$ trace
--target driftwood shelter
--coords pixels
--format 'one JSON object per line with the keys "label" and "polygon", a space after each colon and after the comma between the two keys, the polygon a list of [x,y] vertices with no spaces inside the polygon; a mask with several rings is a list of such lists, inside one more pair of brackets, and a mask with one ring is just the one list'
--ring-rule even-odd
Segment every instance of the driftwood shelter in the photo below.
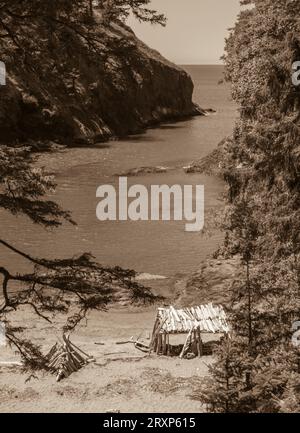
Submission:
{"label": "driftwood shelter", "polygon": [[170,334],[187,334],[187,338],[179,356],[184,357],[191,347],[194,346],[199,357],[203,355],[203,345],[201,335],[203,333],[229,333],[229,328],[223,307],[219,305],[208,304],[188,308],[176,309],[171,306],[167,308],[158,308],[158,310],[152,334],[150,349],[158,354],[169,355],[171,350],[170,339]]}

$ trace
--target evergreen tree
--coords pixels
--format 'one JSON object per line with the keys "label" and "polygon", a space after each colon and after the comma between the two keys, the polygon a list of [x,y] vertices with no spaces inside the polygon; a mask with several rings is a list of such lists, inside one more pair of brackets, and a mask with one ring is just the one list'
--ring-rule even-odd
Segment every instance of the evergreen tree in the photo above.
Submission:
{"label": "evergreen tree", "polygon": [[[295,411],[299,406],[299,348],[292,346],[292,323],[300,318],[299,264],[300,252],[300,155],[299,151],[300,133],[299,102],[300,92],[292,85],[292,62],[300,59],[299,19],[300,5],[298,1],[272,0],[246,0],[241,3],[253,7],[241,12],[237,23],[226,43],[226,53],[225,57],[226,77],[232,84],[232,96],[240,106],[240,116],[231,139],[226,142],[223,174],[228,186],[228,203],[225,221],[226,240],[223,250],[224,255],[240,255],[246,278],[236,284],[232,297],[231,319],[232,327],[231,339],[236,351],[230,352],[231,362],[240,367],[231,373],[231,399],[227,405],[228,411],[263,412]],[[228,355],[228,351],[224,345],[217,359],[217,368],[213,370],[213,380],[209,400],[213,409],[224,411],[224,404],[214,406],[219,390],[217,383],[227,374],[224,365],[224,353]]]}
{"label": "evergreen tree", "polygon": [[148,22],[152,24],[159,24],[165,26],[166,24],[166,17],[155,10],[148,7],[151,3],[151,0],[97,0],[96,2],[99,8],[102,12],[104,16],[104,20],[107,22],[114,21],[117,19],[126,20],[131,13],[141,22]]}

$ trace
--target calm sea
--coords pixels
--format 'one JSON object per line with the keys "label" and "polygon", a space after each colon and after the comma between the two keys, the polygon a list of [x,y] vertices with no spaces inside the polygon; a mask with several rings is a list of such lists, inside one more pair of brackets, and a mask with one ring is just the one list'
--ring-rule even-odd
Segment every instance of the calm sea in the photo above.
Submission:
{"label": "calm sea", "polygon": [[[216,232],[210,237],[204,237],[197,233],[188,233],[184,231],[184,222],[99,222],[96,218],[95,210],[98,202],[95,195],[98,186],[105,183],[117,184],[118,180],[114,175],[129,169],[144,166],[162,166],[176,168],[164,174],[151,174],[129,178],[129,184],[142,184],[146,186],[153,184],[201,184],[205,186],[205,208],[207,216],[217,206],[221,206],[220,196],[223,190],[223,183],[215,178],[196,174],[186,175],[181,167],[210,153],[224,137],[232,133],[237,108],[230,98],[230,91],[227,85],[218,85],[218,81],[222,78],[223,70],[222,66],[185,66],[186,70],[191,74],[195,85],[194,99],[201,107],[217,109],[217,113],[207,117],[200,117],[174,124],[167,124],[155,129],[148,130],[146,134],[108,143],[105,148],[71,149],[48,155],[42,155],[39,163],[56,174],[57,190],[52,198],[65,208],[71,210],[78,225],[74,227],[67,224],[51,232],[33,225],[24,217],[12,217],[1,209],[0,222],[4,239],[32,255],[61,258],[75,255],[85,251],[90,252],[102,263],[108,265],[117,265],[143,272],[168,276],[180,272],[189,272],[196,268],[201,261],[215,250],[222,239],[221,234]],[[6,265],[11,272],[16,272],[16,264],[23,270],[27,269],[24,261],[0,247],[0,262]]]}

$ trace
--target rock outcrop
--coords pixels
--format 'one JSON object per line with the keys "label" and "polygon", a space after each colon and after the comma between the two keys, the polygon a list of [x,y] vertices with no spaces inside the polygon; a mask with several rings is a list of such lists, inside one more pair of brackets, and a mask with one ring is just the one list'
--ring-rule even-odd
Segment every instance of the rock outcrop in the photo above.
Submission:
{"label": "rock outcrop", "polygon": [[222,166],[224,163],[224,156],[225,148],[228,138],[224,138],[219,144],[218,147],[209,154],[201,159],[197,161],[193,161],[192,163],[185,167],[183,167],[184,171],[189,174],[194,173],[198,173],[210,175],[217,177],[221,176],[222,172]]}
{"label": "rock outcrop", "polygon": [[40,67],[25,68],[14,63],[7,64],[7,86],[0,86],[0,141],[4,143],[11,142],[25,142],[29,140],[50,140],[69,145],[81,145],[104,141],[114,136],[119,137],[140,132],[147,127],[163,121],[173,120],[204,113],[192,102],[193,86],[191,78],[185,71],[165,59],[157,52],[149,48],[137,38],[130,28],[120,23],[115,23],[105,30],[101,52],[97,54],[89,52],[85,43],[78,35],[70,33],[67,49],[54,39],[49,42],[49,51],[40,54],[39,61]]}
{"label": "rock outcrop", "polygon": [[228,307],[230,302],[231,292],[236,284],[244,278],[242,265],[240,260],[237,256],[236,258],[226,259],[208,259],[201,264],[198,270],[191,275],[177,281],[175,287],[177,295],[176,304],[183,306],[189,306],[205,304],[210,302]]}

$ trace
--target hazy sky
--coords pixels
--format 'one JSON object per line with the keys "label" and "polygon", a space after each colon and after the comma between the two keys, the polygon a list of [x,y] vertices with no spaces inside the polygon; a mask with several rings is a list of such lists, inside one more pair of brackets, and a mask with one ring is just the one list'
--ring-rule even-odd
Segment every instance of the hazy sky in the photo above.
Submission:
{"label": "hazy sky", "polygon": [[140,24],[135,20],[131,18],[129,24],[140,38],[149,45],[159,51],[170,60],[178,64],[212,64],[221,63],[219,59],[223,53],[224,44],[224,40],[228,32],[228,28],[233,26],[240,9],[239,0],[152,0],[152,7],[166,14],[168,21],[166,28],[159,26],[154,26],[144,23]]}

